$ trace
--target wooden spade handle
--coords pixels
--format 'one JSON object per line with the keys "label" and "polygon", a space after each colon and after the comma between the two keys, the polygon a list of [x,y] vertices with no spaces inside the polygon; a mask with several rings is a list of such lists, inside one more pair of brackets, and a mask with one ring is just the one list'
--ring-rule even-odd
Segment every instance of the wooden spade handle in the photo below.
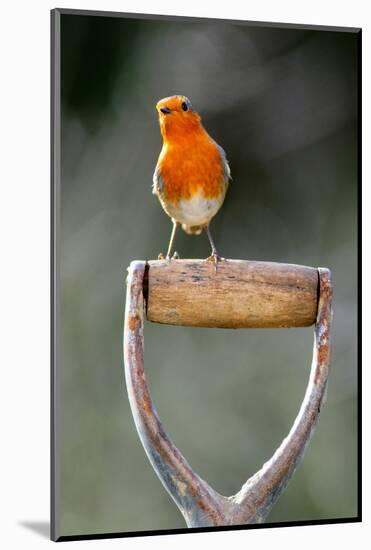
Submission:
{"label": "wooden spade handle", "polygon": [[317,311],[318,291],[318,270],[311,267],[289,264],[235,260],[219,261],[216,273],[213,264],[204,260],[148,261],[145,293],[148,320],[165,324],[201,327],[240,328],[306,327],[315,323]]}
{"label": "wooden spade handle", "polygon": [[[207,285],[215,290],[208,295],[213,299],[226,288],[226,298],[234,295],[233,284],[226,285],[225,278],[228,273],[237,278],[237,288],[265,288],[265,292],[258,292],[268,304],[267,296],[269,287],[274,303],[277,295],[303,292],[303,288],[315,288],[314,278],[310,287],[311,276],[316,270],[294,266],[245,262],[233,262],[233,266],[222,268],[225,276],[205,271],[203,262],[177,262],[171,265],[133,261],[128,271],[124,337],[124,354],[126,383],[130,405],[138,434],[151,464],[162,483],[179,508],[189,528],[233,525],[258,524],[266,520],[273,506],[291,478],[301,460],[318,423],[326,391],[329,368],[332,314],[332,293],[331,274],[327,268],[318,268],[318,308],[314,331],[313,355],[308,385],[298,413],[290,431],[268,461],[243,484],[239,492],[229,497],[219,494],[195,472],[167,433],[159,417],[147,386],[144,363],[144,325],[143,320],[145,296],[152,278],[155,285],[149,294],[158,287],[166,297],[177,292],[186,282],[185,275],[205,277],[193,283]],[[209,322],[196,306],[192,315],[187,307],[189,319],[197,318]],[[202,288],[191,286],[195,302],[200,302]],[[221,303],[220,309],[225,323],[236,316],[223,314],[223,299],[218,298],[215,303]],[[294,311],[292,299],[286,301]],[[304,307],[307,300],[301,299],[299,303]],[[314,296],[307,290],[312,303]],[[240,311],[239,302],[232,297]],[[171,285],[164,287],[164,279]],[[298,320],[296,313],[292,318]],[[190,299],[189,292],[185,296]],[[160,304],[155,298],[154,303]]]}

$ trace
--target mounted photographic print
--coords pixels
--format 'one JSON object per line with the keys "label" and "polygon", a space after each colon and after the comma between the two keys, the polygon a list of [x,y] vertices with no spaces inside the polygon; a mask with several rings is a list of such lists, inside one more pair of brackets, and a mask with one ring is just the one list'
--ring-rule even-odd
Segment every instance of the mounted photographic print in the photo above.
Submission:
{"label": "mounted photographic print", "polygon": [[52,11],[52,376],[51,523],[53,540],[64,540],[216,530],[360,521],[360,373],[357,350],[358,341],[360,153],[360,29],[56,9]]}

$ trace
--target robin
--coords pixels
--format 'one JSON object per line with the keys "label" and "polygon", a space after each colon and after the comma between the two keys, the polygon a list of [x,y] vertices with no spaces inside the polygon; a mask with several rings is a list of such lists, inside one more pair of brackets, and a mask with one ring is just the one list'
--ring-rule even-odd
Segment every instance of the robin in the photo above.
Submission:
{"label": "robin", "polygon": [[[226,194],[230,177],[230,170],[224,150],[213,140],[202,125],[200,116],[193,108],[189,99],[181,94],[161,99],[156,106],[159,116],[160,129],[163,139],[163,146],[156,167],[153,178],[153,193],[157,195],[164,210],[172,220],[173,226],[167,253],[165,259],[170,259],[177,227],[180,225],[187,234],[199,235],[204,229],[208,236],[212,251],[208,260],[213,261],[216,269],[217,263],[221,258],[217,251],[210,232],[210,222],[222,205]],[[161,252],[159,259],[165,258]],[[173,258],[179,257],[175,252]]]}

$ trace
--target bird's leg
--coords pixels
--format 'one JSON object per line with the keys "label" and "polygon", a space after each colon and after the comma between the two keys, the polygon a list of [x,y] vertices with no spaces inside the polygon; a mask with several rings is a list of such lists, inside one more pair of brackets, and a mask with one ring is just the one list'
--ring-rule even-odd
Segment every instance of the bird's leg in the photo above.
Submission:
{"label": "bird's leg", "polygon": [[[173,225],[169,244],[167,253],[165,258],[162,252],[158,255],[158,259],[161,260],[170,260],[170,256],[173,245],[174,240],[176,231],[178,224],[174,219],[172,219]],[[174,251],[173,259],[178,259],[179,257],[178,253]]]}
{"label": "bird's leg", "polygon": [[206,225],[205,228],[212,250],[211,256],[207,257],[207,261],[214,262],[215,270],[216,271],[217,271],[217,267],[218,261],[225,259],[221,257],[218,253],[215,246],[210,230],[209,225]]}
{"label": "bird's leg", "polygon": [[178,224],[173,218],[172,223],[173,221],[173,226],[169,243],[168,250],[166,255],[166,259],[169,260],[175,237],[176,231]]}
{"label": "bird's leg", "polygon": [[[166,260],[170,260],[171,256],[171,252],[173,245],[174,240],[176,231],[178,224],[176,221],[177,220],[172,219],[173,225],[173,226],[169,243],[168,250],[166,256]],[[178,252],[174,252],[173,258],[175,259],[179,258],[179,255],[176,253]],[[164,258],[160,258],[158,259],[162,259]]]}

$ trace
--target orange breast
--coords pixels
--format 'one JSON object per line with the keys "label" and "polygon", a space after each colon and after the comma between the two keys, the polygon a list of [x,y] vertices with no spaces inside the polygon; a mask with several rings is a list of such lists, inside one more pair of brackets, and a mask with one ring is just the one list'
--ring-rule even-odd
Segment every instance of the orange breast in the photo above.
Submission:
{"label": "orange breast", "polygon": [[174,202],[184,199],[188,199],[197,194],[201,194],[206,198],[217,198],[224,193],[225,187],[225,181],[221,157],[218,146],[210,139],[205,138],[197,140],[193,140],[190,144],[187,140],[176,144],[165,144],[159,159],[159,167],[164,186],[163,191],[164,199]]}

